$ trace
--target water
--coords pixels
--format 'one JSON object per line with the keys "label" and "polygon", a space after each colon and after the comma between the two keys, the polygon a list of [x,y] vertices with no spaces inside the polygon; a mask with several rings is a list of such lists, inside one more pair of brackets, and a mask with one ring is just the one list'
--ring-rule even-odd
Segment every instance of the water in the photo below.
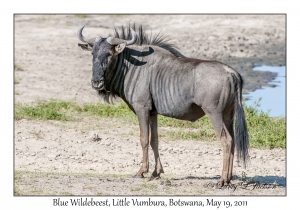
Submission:
{"label": "water", "polygon": [[243,97],[249,99],[246,101],[246,105],[251,106],[255,105],[255,101],[258,101],[261,97],[260,106],[257,108],[263,110],[264,112],[268,112],[269,110],[269,116],[272,117],[285,117],[286,115],[286,67],[284,66],[258,66],[260,67],[256,67],[252,70],[261,71],[266,71],[275,72],[277,73],[277,77],[272,81],[268,84],[274,84],[277,86],[275,87],[264,87],[248,94],[243,95]]}

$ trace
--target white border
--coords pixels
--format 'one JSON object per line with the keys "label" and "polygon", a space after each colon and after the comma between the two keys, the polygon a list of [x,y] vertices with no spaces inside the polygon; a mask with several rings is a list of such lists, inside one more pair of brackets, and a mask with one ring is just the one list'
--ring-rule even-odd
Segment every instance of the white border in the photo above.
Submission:
{"label": "white border", "polygon": [[[27,1],[15,0],[1,5],[1,16],[0,20],[1,26],[1,64],[0,88],[2,101],[0,110],[1,122],[1,170],[1,175],[0,206],[4,209],[15,209],[19,207],[21,209],[48,209],[53,208],[52,203],[53,197],[13,197],[13,14],[16,13],[191,13],[195,14],[202,13],[287,13],[287,79],[288,77],[287,87],[288,91],[287,96],[287,117],[288,121],[287,138],[288,153],[287,182],[287,197],[212,197],[217,200],[248,200],[248,205],[247,209],[280,208],[290,206],[298,206],[298,190],[299,182],[296,178],[299,171],[299,166],[296,162],[299,158],[299,138],[296,132],[299,124],[299,114],[300,100],[298,99],[300,87],[299,85],[300,71],[298,63],[299,57],[299,15],[298,6],[295,1],[284,2],[255,0],[247,1],[242,1],[238,0],[232,1],[188,1],[190,0],[166,2],[154,0],[150,1],[84,1],[78,2],[51,0],[53,1]],[[193,199],[193,197],[179,197],[188,200]],[[159,197],[163,200],[167,200],[171,197]],[[200,196],[199,200],[205,200],[206,198]]]}

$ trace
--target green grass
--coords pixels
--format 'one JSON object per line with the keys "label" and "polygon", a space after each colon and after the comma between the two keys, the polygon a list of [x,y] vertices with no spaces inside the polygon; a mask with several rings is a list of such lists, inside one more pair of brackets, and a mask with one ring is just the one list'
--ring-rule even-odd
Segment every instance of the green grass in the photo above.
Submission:
{"label": "green grass", "polygon": [[81,112],[87,113],[91,115],[94,115],[102,117],[119,117],[124,118],[133,122],[136,118],[135,114],[129,109],[125,103],[121,103],[113,105],[111,105],[102,103],[90,104],[92,103],[88,104],[84,104],[84,105],[82,108]]}
{"label": "green grass", "polygon": [[248,131],[250,142],[251,147],[257,147],[262,148],[260,147],[273,148],[286,148],[286,122],[285,118],[270,118],[268,113],[262,111],[258,109],[258,105],[254,105],[253,107],[248,106],[244,106],[247,121]]}
{"label": "green grass", "polygon": [[80,107],[74,102],[70,102],[60,101],[50,100],[52,101],[46,102],[40,101],[33,105],[28,105],[16,104],[15,107],[15,116],[14,116],[16,120],[25,118],[26,119],[30,119],[49,120],[54,120],[69,121],[75,119],[66,113],[78,109],[79,111]]}
{"label": "green grass", "polygon": [[[53,100],[49,101],[40,101],[32,105],[15,104],[15,120],[24,119],[57,120],[62,121],[76,121],[80,115],[80,117],[88,117],[92,116],[108,118],[119,118],[123,120],[127,123],[138,124],[137,118],[134,113],[130,110],[124,102],[119,103],[114,105],[102,103],[88,103],[80,106],[74,101],[62,101]],[[280,118],[274,119],[269,117],[267,113],[260,111],[255,105],[254,107],[244,106],[247,122],[250,144],[251,147],[262,148],[286,148],[286,123],[285,118]],[[191,139],[195,140],[199,139],[204,140],[217,140],[216,136],[212,126],[209,120],[206,116],[193,123],[191,122],[179,120],[162,116],[158,116],[158,126],[161,128],[167,127],[172,129],[160,131],[160,137],[165,137],[172,140],[183,139]]]}

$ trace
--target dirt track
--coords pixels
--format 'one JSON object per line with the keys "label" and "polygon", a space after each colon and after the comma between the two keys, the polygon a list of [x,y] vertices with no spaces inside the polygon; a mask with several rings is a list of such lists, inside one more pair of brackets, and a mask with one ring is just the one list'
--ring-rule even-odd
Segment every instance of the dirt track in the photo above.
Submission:
{"label": "dirt track", "polygon": [[[183,195],[286,195],[285,162],[285,150],[280,149],[268,150],[251,149],[251,165],[246,169],[234,164],[235,186],[245,171],[247,178],[268,184],[277,183],[276,189],[253,189],[250,185],[245,190],[238,186],[237,190],[212,188],[209,183],[217,180],[221,172],[222,152],[220,142],[190,141],[171,141],[160,137],[161,160],[165,171],[161,179],[149,182],[145,179],[137,179],[131,178],[139,168],[142,155],[139,143],[139,127],[114,119],[100,119],[88,118],[73,122],[20,120],[15,122],[15,186],[19,194],[26,195]],[[95,16],[84,18],[73,16],[61,15],[57,16],[15,16],[15,61],[22,69],[15,71],[15,80],[19,80],[15,87],[15,103],[30,103],[40,100],[58,99],[67,100],[75,100],[80,104],[87,102],[97,102],[99,99],[90,85],[91,69],[91,55],[77,47],[78,40],[75,33],[81,25],[86,24],[85,36],[107,35],[112,32],[113,27],[135,22],[142,23],[154,33],[161,32],[174,39],[184,56],[220,60],[232,66],[244,76],[246,92],[264,85],[274,76],[270,73],[261,74],[250,71],[253,63],[263,63],[271,65],[285,65],[285,16],[169,16],[129,15]],[[153,171],[153,155],[150,149],[150,171]],[[99,136],[99,140],[94,140],[95,133]]]}

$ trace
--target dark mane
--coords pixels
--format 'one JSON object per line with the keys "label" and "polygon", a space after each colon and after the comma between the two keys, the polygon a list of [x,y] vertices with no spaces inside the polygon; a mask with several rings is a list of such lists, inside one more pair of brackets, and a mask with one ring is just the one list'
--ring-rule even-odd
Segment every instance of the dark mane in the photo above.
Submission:
{"label": "dark mane", "polygon": [[155,34],[152,38],[152,32],[150,35],[146,33],[145,33],[144,29],[142,25],[139,26],[138,29],[136,28],[135,24],[131,27],[130,25],[127,27],[121,26],[121,27],[117,29],[115,27],[114,36],[115,38],[119,38],[121,39],[128,40],[132,39],[132,37],[129,28],[133,28],[132,29],[137,32],[138,36],[137,40],[134,45],[140,45],[138,46],[147,45],[151,45],[158,46],[170,52],[174,55],[178,57],[185,58],[185,56],[180,53],[177,46],[169,42],[170,40],[167,36],[161,35],[159,32],[156,36]]}

